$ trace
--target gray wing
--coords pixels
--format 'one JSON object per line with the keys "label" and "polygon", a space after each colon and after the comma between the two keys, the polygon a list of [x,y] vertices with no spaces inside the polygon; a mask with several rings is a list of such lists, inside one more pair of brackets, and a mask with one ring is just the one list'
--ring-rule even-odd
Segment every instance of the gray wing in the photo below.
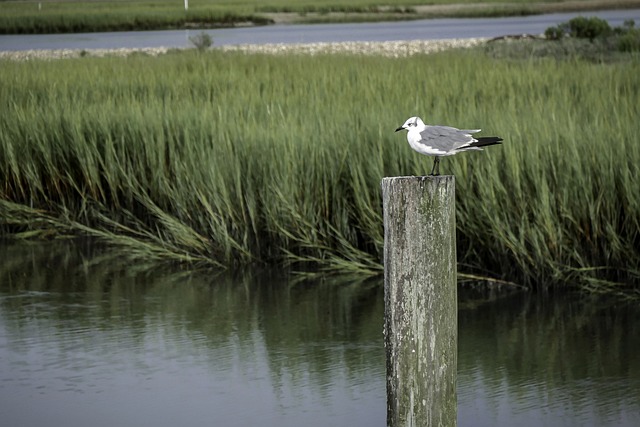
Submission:
{"label": "gray wing", "polygon": [[420,142],[433,148],[439,150],[446,152],[459,149],[469,144],[475,140],[470,134],[480,131],[478,130],[462,130],[447,126],[430,126],[428,125],[420,134],[422,138]]}

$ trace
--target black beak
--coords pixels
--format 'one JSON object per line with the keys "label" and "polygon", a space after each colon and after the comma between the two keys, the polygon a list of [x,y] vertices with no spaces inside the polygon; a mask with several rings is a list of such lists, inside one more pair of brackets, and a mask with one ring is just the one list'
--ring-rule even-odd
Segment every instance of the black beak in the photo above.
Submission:
{"label": "black beak", "polygon": [[394,131],[397,132],[404,129],[402,126],[400,127],[399,127]]}

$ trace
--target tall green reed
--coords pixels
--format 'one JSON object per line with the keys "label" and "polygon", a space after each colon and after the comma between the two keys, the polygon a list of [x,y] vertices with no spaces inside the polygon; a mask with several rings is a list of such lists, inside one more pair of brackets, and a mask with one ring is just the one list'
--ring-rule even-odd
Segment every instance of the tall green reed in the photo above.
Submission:
{"label": "tall green reed", "polygon": [[230,26],[241,23],[266,24],[271,20],[252,13],[246,4],[230,4],[222,2],[205,2],[197,0],[189,2],[189,7],[186,11],[181,1],[155,0],[130,2],[126,1],[97,2],[93,1],[44,1],[39,2],[0,2],[0,33],[7,34],[52,33],[140,30],[225,26]]}
{"label": "tall green reed", "polygon": [[504,145],[444,159],[441,168],[457,177],[458,252],[461,271],[500,277],[532,286],[574,281],[602,290],[601,280],[633,280],[638,277],[640,199],[634,181],[638,174],[638,99],[637,60],[608,66],[576,61],[498,61],[477,53],[449,53],[403,59],[349,56],[268,56],[213,52],[205,55],[177,53],[155,58],[83,58],[51,62],[3,63],[0,69],[1,128],[0,147],[1,198],[5,233],[31,233],[43,227],[80,231],[118,242],[143,256],[168,257],[229,266],[250,263],[303,263],[330,270],[380,271],[382,239],[380,181],[383,176],[428,174],[432,160],[412,152],[403,136],[392,131],[409,116],[419,114],[427,123],[484,128],[483,135],[497,134],[505,139]]}

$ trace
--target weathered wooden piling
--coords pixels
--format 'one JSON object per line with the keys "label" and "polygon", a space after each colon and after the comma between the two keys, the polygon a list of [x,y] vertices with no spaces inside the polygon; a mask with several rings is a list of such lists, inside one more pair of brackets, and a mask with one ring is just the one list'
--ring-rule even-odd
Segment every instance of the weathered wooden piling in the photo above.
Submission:
{"label": "weathered wooden piling", "polygon": [[456,372],[457,368],[457,312],[455,222],[455,181],[453,176],[424,177],[403,177],[383,178],[382,183],[384,218],[384,255],[385,341],[387,372],[387,423],[388,427],[421,426],[457,426]]}

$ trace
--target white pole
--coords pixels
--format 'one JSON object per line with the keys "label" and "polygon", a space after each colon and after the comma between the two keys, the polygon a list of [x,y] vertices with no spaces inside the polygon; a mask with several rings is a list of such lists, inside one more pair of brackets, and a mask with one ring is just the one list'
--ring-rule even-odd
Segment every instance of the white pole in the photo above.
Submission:
{"label": "white pole", "polygon": [[184,5],[185,11],[188,10],[188,0],[184,0]]}

